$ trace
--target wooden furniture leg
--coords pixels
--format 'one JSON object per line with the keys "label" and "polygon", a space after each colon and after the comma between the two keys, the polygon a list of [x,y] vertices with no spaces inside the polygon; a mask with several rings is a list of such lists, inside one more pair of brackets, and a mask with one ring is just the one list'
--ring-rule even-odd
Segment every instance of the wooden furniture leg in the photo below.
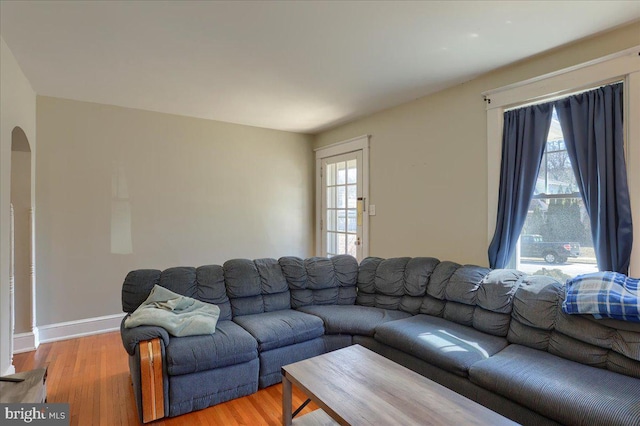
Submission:
{"label": "wooden furniture leg", "polygon": [[143,421],[145,423],[164,417],[164,406],[163,383],[161,345],[159,337],[154,339],[140,342],[141,385],[142,391]]}
{"label": "wooden furniture leg", "polygon": [[282,404],[283,408],[282,413],[282,422],[283,426],[291,426],[292,422],[292,386],[290,380],[283,371],[282,380]]}

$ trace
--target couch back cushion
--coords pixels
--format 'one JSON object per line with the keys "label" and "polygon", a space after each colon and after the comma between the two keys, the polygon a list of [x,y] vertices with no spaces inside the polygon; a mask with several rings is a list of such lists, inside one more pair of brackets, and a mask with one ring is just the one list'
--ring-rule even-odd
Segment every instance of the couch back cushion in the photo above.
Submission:
{"label": "couch back cushion", "polygon": [[361,262],[358,278],[358,291],[357,304],[388,309],[397,309],[413,314],[421,313],[444,318],[497,336],[506,336],[509,329],[510,317],[515,292],[524,277],[523,273],[513,270],[495,270],[473,265],[463,265],[446,261],[442,262],[434,258],[411,258],[406,257],[389,259],[367,258]]}
{"label": "couch back cushion", "polygon": [[358,267],[356,259],[350,256],[343,255],[330,258],[317,257],[305,259],[294,257],[284,257],[279,260],[271,259],[236,259],[225,262],[223,266],[213,265],[198,267],[174,267],[163,271],[152,269],[143,269],[131,271],[126,277],[122,289],[122,305],[125,312],[133,312],[148,296],[154,285],[158,284],[176,293],[217,305],[221,308],[220,320],[229,320],[236,316],[247,315],[280,310],[315,304],[355,304]]}
{"label": "couch back cushion", "polygon": [[167,269],[163,271],[152,269],[143,269],[131,271],[126,277],[122,289],[122,301],[123,311],[130,313],[134,311],[146,300],[153,287],[157,284],[179,294],[205,302],[218,305],[220,312],[219,320],[231,320],[231,308],[225,287],[223,268],[217,265],[208,265],[196,268],[192,267],[176,267]]}
{"label": "couch back cushion", "polygon": [[419,313],[421,304],[431,277],[436,267],[440,263],[438,259],[426,257],[411,258],[407,257],[385,259],[374,257],[368,257],[361,262],[358,274],[358,290],[357,305],[377,307],[385,309],[399,310],[413,314]]}
{"label": "couch back cushion", "polygon": [[420,313],[443,317],[448,320],[471,327],[489,334],[504,337],[508,334],[510,318],[515,292],[525,275],[521,272],[514,270],[491,270],[487,268],[473,265],[462,265],[452,262],[441,262],[435,270],[420,309]]}
{"label": "couch back cushion", "polygon": [[330,258],[316,257],[304,259],[296,257],[283,257],[278,260],[291,292],[291,307],[296,308],[311,305],[322,305],[326,304],[351,305],[355,304],[358,269],[358,263],[354,257],[346,255],[338,255]]}
{"label": "couch back cushion", "polygon": [[287,309],[291,308],[289,287],[277,260],[268,258],[255,260],[241,259],[230,260],[224,263],[223,267],[227,293],[230,301],[233,317]]}
{"label": "couch back cushion", "polygon": [[561,306],[565,296],[565,286],[550,277],[532,275],[526,278],[516,292],[511,322],[507,338],[510,342],[546,351],[555,355],[581,363],[607,369],[627,375],[640,378],[640,324],[609,319],[597,320],[590,315],[569,315],[562,312]]}
{"label": "couch back cushion", "polygon": [[443,290],[427,295],[424,300],[423,309],[435,303],[432,299],[437,299],[440,305],[444,304],[442,311],[442,318],[472,327],[489,334],[505,337],[508,333],[515,292],[526,274],[515,270],[491,270],[487,268],[471,265],[451,265],[447,266],[447,275],[450,270],[455,269],[449,278],[441,283]]}

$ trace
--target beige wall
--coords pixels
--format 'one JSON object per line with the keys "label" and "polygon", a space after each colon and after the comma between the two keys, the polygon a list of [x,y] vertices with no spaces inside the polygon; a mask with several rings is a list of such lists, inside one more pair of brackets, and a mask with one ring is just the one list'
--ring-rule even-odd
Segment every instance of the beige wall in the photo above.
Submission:
{"label": "beige wall", "polygon": [[38,193],[37,228],[38,324],[50,324],[112,314],[121,312],[121,286],[126,273],[133,269],[220,264],[228,259],[311,255],[313,244],[313,164],[312,137],[298,134],[145,111],[38,96],[37,111],[39,140],[37,189]]}
{"label": "beige wall", "polygon": [[[482,92],[535,77],[614,53],[640,44],[640,22],[499,70],[452,88],[344,125],[317,135],[314,146],[319,147],[364,134],[370,134],[370,202],[376,205],[377,215],[370,220],[370,255],[375,256],[433,256],[460,262],[488,265],[487,250],[488,197],[487,188],[487,121]],[[630,182],[632,191],[640,191],[639,182]],[[634,222],[640,225],[640,212],[634,212]]]}
{"label": "beige wall", "polygon": [[30,272],[31,250],[30,214],[31,204],[31,153],[13,150],[11,161],[12,172],[11,181],[11,201],[14,211],[14,269],[15,315],[15,333],[31,332],[31,285]]}
{"label": "beige wall", "polygon": [[[220,263],[231,258],[313,254],[313,159],[309,136],[109,106],[44,97],[37,98],[38,152],[35,156],[36,96],[3,39],[1,43],[0,183],[0,374],[10,368],[8,308],[9,242],[8,234],[12,128],[19,125],[28,136],[37,170],[36,241],[38,325],[45,325],[120,312],[120,287],[125,274],[132,269]],[[486,116],[481,92],[571,66],[640,44],[640,23],[510,66],[447,90],[353,122],[316,136],[316,148],[367,133],[371,135],[371,202],[377,205],[377,216],[371,218],[371,255],[387,257],[405,255],[433,256],[463,262],[487,264],[487,163]],[[640,191],[637,182],[632,182],[632,191]],[[640,223],[639,212],[634,212],[635,223]],[[32,166],[32,186],[36,168]]]}
{"label": "beige wall", "polygon": [[[9,235],[10,219],[11,165],[11,158],[12,132],[15,127],[20,127],[26,135],[32,152],[32,166],[36,150],[36,95],[4,40],[0,36],[0,375],[12,371],[11,358],[11,337],[9,303],[9,279],[10,245]],[[33,177],[36,168],[32,167],[31,172]]]}

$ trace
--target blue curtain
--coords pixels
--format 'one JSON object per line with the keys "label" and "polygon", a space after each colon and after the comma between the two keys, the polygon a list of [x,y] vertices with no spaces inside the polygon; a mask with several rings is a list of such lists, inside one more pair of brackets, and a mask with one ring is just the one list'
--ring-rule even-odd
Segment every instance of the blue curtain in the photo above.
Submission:
{"label": "blue curtain", "polygon": [[502,150],[502,157],[497,221],[495,233],[488,250],[489,260],[491,268],[503,268],[507,266],[510,259],[514,252],[519,236],[524,224],[531,199],[533,195],[538,174],[551,122],[553,107],[553,103],[546,103],[504,112],[504,120]]}
{"label": "blue curtain", "polygon": [[632,244],[632,223],[623,144],[623,90],[622,83],[602,87],[557,101],[555,105],[564,136],[565,143],[585,206],[590,218],[593,241],[599,269],[603,271],[614,271],[627,274],[629,268]]}

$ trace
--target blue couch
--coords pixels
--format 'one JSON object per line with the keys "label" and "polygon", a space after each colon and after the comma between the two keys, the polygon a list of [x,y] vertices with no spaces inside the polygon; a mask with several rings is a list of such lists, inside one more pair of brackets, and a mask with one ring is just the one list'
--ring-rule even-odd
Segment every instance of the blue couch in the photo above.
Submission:
{"label": "blue couch", "polygon": [[141,413],[140,342],[159,338],[163,359],[164,415],[172,417],[246,395],[281,381],[280,369],[284,365],[358,343],[522,424],[640,425],[640,325],[614,320],[596,320],[589,316],[566,315],[561,309],[565,286],[550,277],[528,275],[515,270],[497,270],[428,258],[367,258],[359,264],[350,256],[338,256],[330,258],[235,259],[221,266],[183,267],[160,270],[138,270],[128,273],[122,288],[123,311],[131,313],[144,301],[155,284],[189,297],[218,305],[221,312],[215,334],[175,338],[159,327],[121,328],[122,340],[127,351],[136,401]]}

